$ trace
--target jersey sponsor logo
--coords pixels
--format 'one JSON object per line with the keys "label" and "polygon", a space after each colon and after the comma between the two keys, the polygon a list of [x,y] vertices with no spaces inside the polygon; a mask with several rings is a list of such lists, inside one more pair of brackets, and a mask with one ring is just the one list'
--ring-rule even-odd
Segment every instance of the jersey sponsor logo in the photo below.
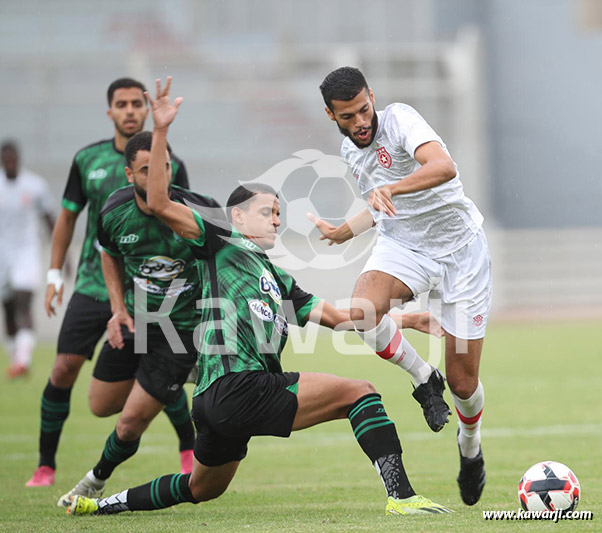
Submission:
{"label": "jersey sponsor logo", "polygon": [[137,276],[133,276],[133,280],[136,285],[147,293],[154,295],[163,296],[167,298],[180,296],[179,295],[193,289],[195,284],[191,283],[186,283],[178,287],[164,286],[160,286],[147,279],[141,278]]}
{"label": "jersey sponsor logo", "polygon": [[141,265],[140,264],[139,270],[142,275],[162,281],[168,281],[176,278],[183,272],[186,262],[180,259],[174,259],[164,256],[156,256],[149,259]]}
{"label": "jersey sponsor logo", "polygon": [[139,236],[135,234],[130,234],[128,235],[124,235],[120,237],[119,242],[121,244],[133,244],[139,241]]}
{"label": "jersey sponsor logo", "polygon": [[377,149],[377,155],[380,165],[387,169],[391,167],[392,163],[392,159],[390,155],[387,151],[385,147],[380,147],[382,148]]}
{"label": "jersey sponsor logo", "polygon": [[267,303],[261,300],[256,300],[256,299],[248,302],[249,307],[251,311],[263,321],[268,322],[274,321],[274,314]]}
{"label": "jersey sponsor logo", "polygon": [[274,318],[274,325],[279,334],[283,336],[288,336],[288,324],[285,318],[277,314]]}
{"label": "jersey sponsor logo", "polygon": [[107,177],[108,173],[105,169],[100,168],[100,169],[93,170],[88,173],[88,179],[90,180],[94,180],[103,179]]}
{"label": "jersey sponsor logo", "polygon": [[260,278],[260,289],[262,293],[267,294],[272,298],[277,305],[280,305],[282,301],[282,295],[280,290],[273,276],[269,270],[264,269]]}

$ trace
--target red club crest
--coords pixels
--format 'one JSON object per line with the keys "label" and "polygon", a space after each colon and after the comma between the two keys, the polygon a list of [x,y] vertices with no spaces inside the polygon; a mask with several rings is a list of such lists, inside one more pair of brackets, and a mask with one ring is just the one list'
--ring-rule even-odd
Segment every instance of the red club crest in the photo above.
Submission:
{"label": "red club crest", "polygon": [[484,320],[484,317],[481,315],[479,314],[474,317],[473,318],[473,324],[478,327],[482,325]]}
{"label": "red club crest", "polygon": [[382,147],[377,150],[378,160],[381,166],[385,168],[390,168],[392,163],[392,159],[390,155],[387,151],[385,147]]}

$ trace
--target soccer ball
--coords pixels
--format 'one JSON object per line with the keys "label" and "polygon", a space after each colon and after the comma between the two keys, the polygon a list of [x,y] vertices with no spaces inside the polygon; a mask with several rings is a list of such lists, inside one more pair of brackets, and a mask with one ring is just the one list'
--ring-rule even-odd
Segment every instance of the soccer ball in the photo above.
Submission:
{"label": "soccer ball", "polygon": [[564,464],[552,461],[536,463],[524,473],[518,485],[518,495],[522,508],[526,511],[543,511],[550,510],[573,511],[577,507],[580,496],[580,484],[574,473]]}
{"label": "soccer ball", "polygon": [[376,232],[368,232],[341,245],[329,247],[326,242],[319,240],[320,234],[305,214],[310,213],[336,226],[359,212],[366,207],[366,203],[362,200],[346,163],[340,156],[328,155],[316,150],[307,149],[294,153],[292,157],[277,164],[255,180],[246,183],[260,182],[268,184],[278,191],[281,210],[281,225],[275,246],[270,252],[270,257],[276,265],[287,270],[300,270],[307,268],[326,270],[341,268],[354,262],[370,251],[376,237]]}

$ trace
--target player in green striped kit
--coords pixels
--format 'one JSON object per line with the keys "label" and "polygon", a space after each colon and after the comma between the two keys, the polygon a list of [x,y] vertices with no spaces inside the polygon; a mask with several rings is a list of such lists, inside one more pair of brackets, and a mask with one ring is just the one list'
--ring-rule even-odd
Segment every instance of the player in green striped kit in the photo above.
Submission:
{"label": "player in green striped kit", "polygon": [[[108,89],[107,96],[109,107],[107,114],[114,127],[114,137],[90,145],[80,150],[74,158],[63,197],[62,206],[53,232],[51,258],[45,302],[48,317],[55,314],[54,299],[62,304],[63,286],[61,271],[79,214],[88,206],[86,234],[81,253],[74,292],[68,304],[58,338],[57,355],[47,384],[42,395],[38,466],[26,486],[48,486],[54,483],[56,465],[55,458],[62,429],[70,409],[71,390],[85,361],[92,358],[95,347],[105,331],[111,312],[100,261],[100,248],[97,238],[97,223],[99,214],[109,195],[117,189],[127,185],[124,152],[127,141],[143,128],[148,112],[143,85],[136,80],[122,78],[113,82]],[[93,379],[90,392],[90,408],[96,416],[110,416],[121,409],[130,390],[125,387],[119,391],[112,390],[110,395],[105,391],[103,382]],[[192,446],[193,430],[190,420],[182,422],[182,413],[188,411],[184,408],[169,414],[185,450]],[[184,166],[178,158],[172,158],[172,178],[175,184],[188,187],[188,180]]]}
{"label": "player in green striped kit", "polygon": [[[193,471],[191,475],[173,474],[99,500],[76,496],[68,510],[73,515],[105,514],[166,508],[182,502],[198,503],[219,497],[227,488],[246,453],[249,439],[257,435],[289,436],[291,432],[331,420],[349,418],[357,442],[378,471],[387,491],[387,514],[446,514],[449,510],[415,493],[406,475],[401,458],[401,447],[394,424],[387,416],[380,396],[369,382],[316,373],[282,372],[280,355],[286,341],[289,320],[303,325],[309,320],[331,328],[349,323],[349,313],[338,310],[299,288],[292,277],[271,263],[264,251],[273,247],[279,224],[279,204],[276,192],[269,186],[254,185],[236,188],[228,201],[228,211],[234,230],[226,245],[200,265],[205,279],[203,295],[220,301],[202,301],[202,324],[199,354],[199,378],[193,401],[193,416],[197,430]],[[195,210],[169,199],[162,175],[166,160],[167,131],[182,100],[169,103],[169,78],[164,90],[157,80],[157,101],[151,101],[155,126],[153,133],[148,191],[148,205],[152,212],[178,234],[190,242],[195,254],[215,231],[210,212],[203,208]]]}
{"label": "player in green striped kit", "polygon": [[[99,217],[98,234],[102,249],[102,263],[113,314],[108,327],[110,348],[103,347],[94,370],[94,379],[104,382],[107,393],[127,385],[131,389],[115,428],[107,440],[99,461],[73,489],[59,499],[58,506],[70,505],[72,495],[97,496],[102,494],[106,481],[117,466],[136,453],[142,435],[152,420],[166,405],[171,406],[182,401],[182,386],[197,360],[194,331],[199,322],[199,314],[195,306],[204,284],[199,280],[196,260],[189,245],[150,212],[146,203],[146,186],[152,137],[151,132],[140,132],[130,139],[125,149],[126,173],[134,185],[120,189],[110,196]],[[221,207],[214,200],[173,185],[170,189],[170,200],[184,204],[188,202],[211,209],[216,214],[222,213]],[[207,239],[198,250],[198,255],[214,255],[225,242],[218,235],[220,229],[216,228],[213,239]],[[171,173],[168,165],[164,172],[167,187]],[[142,334],[146,339],[146,346],[139,347]],[[221,227],[228,225],[222,214]],[[133,316],[136,320],[135,336]]]}

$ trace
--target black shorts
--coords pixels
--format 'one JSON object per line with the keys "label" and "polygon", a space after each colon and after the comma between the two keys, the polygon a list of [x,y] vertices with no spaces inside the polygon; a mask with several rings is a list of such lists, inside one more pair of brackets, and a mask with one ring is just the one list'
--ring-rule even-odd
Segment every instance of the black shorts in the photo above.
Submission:
{"label": "black shorts", "polygon": [[177,331],[186,353],[174,353],[160,327],[147,325],[147,352],[143,354],[135,353],[134,335],[123,326],[122,331],[125,346],[121,350],[112,348],[106,340],[94,368],[93,375],[98,380],[106,382],[117,382],[136,378],[146,392],[165,405],[170,405],[178,399],[181,389],[197,360],[197,351],[194,344],[194,333],[186,331]]}
{"label": "black shorts", "polygon": [[207,466],[219,466],[229,462],[242,460],[246,455],[248,442],[252,436],[267,435],[289,437],[298,406],[296,393],[299,374],[295,372],[275,373],[244,371],[225,375],[217,380],[205,391],[193,399],[192,417],[197,431],[194,454],[198,461]]}
{"label": "black shorts", "polygon": [[112,315],[109,301],[100,301],[80,293],[74,292],[68,304],[61,327],[58,339],[57,354],[73,354],[92,359],[96,345],[106,330],[107,323]]}

